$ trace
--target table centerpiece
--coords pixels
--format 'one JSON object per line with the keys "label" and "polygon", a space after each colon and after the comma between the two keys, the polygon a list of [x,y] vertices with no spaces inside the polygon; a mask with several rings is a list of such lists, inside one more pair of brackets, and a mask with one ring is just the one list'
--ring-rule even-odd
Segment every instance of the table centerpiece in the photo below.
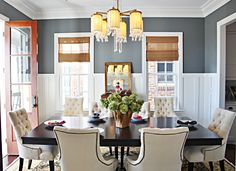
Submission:
{"label": "table centerpiece", "polygon": [[130,122],[133,112],[140,112],[142,105],[144,102],[143,100],[139,99],[136,93],[133,93],[129,90],[123,90],[119,92],[107,93],[106,93],[101,96],[101,102],[102,106],[109,109],[113,114],[115,120],[116,126],[116,127],[121,128],[125,128],[129,126]]}

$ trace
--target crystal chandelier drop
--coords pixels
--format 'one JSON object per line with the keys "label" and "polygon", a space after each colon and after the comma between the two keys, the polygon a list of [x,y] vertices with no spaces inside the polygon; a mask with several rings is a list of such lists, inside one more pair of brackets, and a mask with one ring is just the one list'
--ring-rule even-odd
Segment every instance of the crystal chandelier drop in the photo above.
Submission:
{"label": "crystal chandelier drop", "polygon": [[127,27],[126,22],[122,20],[122,17],[126,17],[129,16],[130,18],[130,36],[132,39],[132,41],[141,41],[143,36],[143,25],[142,12],[137,10],[136,9],[122,12],[120,12],[119,7],[119,0],[117,0],[117,6],[116,8],[114,7],[107,11],[109,12],[97,12],[91,16],[91,31],[92,33],[95,37],[98,42],[107,42],[108,40],[108,36],[110,35],[114,37],[114,52],[118,52],[121,53],[122,51],[122,43],[126,43],[127,41]]}

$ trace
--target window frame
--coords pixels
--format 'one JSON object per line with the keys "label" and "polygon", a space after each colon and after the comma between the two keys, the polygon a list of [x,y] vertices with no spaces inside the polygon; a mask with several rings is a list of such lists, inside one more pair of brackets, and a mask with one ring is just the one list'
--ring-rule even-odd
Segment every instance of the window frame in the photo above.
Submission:
{"label": "window frame", "polygon": [[174,110],[177,111],[182,111],[183,107],[183,32],[144,32],[144,37],[142,43],[142,50],[143,48],[142,55],[142,72],[144,80],[144,85],[146,94],[144,98],[146,102],[147,100],[148,102],[148,62],[146,59],[146,37],[151,36],[178,36],[178,40],[179,40],[178,44],[179,52],[178,64],[178,68],[176,68],[176,71],[178,71],[177,75],[178,79],[177,78],[176,93],[176,105]]}
{"label": "window frame", "polygon": [[[88,86],[88,103],[94,99],[94,87],[93,89],[94,79],[93,77],[94,73],[94,38],[91,33],[84,32],[86,33],[55,33],[54,36],[54,66],[55,84],[55,95],[57,95],[59,96],[57,101],[55,102],[56,104],[56,111],[58,112],[62,112],[64,109],[64,107],[62,103],[62,92],[61,81],[62,83],[61,77],[60,64],[58,61],[58,51],[59,49],[58,38],[63,37],[90,37],[90,60],[89,65],[90,67],[88,75],[88,81],[89,79]],[[88,111],[89,110],[89,106],[88,104],[88,108],[83,109],[84,111]]]}

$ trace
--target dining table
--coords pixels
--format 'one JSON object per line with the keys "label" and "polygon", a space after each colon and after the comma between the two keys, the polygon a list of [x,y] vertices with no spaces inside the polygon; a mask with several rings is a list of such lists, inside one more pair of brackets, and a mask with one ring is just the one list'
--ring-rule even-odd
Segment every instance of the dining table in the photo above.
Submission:
{"label": "dining table", "polygon": [[[178,125],[177,120],[187,120],[191,119],[185,116],[169,117],[151,117],[141,122],[131,122],[128,128],[118,128],[116,127],[114,118],[104,118],[98,122],[92,122],[91,117],[87,116],[69,116],[55,115],[48,120],[62,120],[66,122],[62,125],[67,128],[78,128],[82,129],[89,128],[102,128],[104,131],[100,133],[100,146],[115,147],[115,154],[118,159],[118,147],[122,148],[120,153],[121,161],[121,167],[123,167],[124,151],[124,147],[140,147],[141,145],[140,134],[141,136],[140,130],[147,127],[152,128],[175,128],[184,125]],[[185,146],[197,146],[218,145],[222,145],[222,138],[213,132],[198,123],[193,126],[186,125],[189,127],[189,133],[186,141]],[[47,126],[44,121],[36,127],[30,132],[23,136],[22,139],[23,144],[46,145],[57,145],[57,141],[52,128]]]}

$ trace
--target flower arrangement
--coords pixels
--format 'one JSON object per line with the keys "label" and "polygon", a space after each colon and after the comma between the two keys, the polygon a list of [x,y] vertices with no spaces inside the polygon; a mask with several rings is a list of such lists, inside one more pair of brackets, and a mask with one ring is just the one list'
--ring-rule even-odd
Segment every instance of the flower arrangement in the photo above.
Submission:
{"label": "flower arrangement", "polygon": [[119,93],[118,92],[112,93],[109,94],[107,98],[103,98],[102,96],[101,103],[103,106],[104,107],[110,109],[110,111],[114,112],[115,111],[119,111],[123,114],[125,114],[129,111],[135,112],[139,112],[141,109],[142,105],[144,102],[143,100],[139,99],[138,98],[136,93],[131,93],[131,92],[129,89],[128,91],[124,90]]}
{"label": "flower arrangement", "polygon": [[144,102],[143,100],[139,99],[136,93],[133,93],[129,90],[122,90],[121,92],[109,93],[103,94],[101,97],[101,102],[102,106],[109,109],[113,114],[116,121],[116,126],[122,128],[129,126],[130,120],[133,112],[139,112]]}

